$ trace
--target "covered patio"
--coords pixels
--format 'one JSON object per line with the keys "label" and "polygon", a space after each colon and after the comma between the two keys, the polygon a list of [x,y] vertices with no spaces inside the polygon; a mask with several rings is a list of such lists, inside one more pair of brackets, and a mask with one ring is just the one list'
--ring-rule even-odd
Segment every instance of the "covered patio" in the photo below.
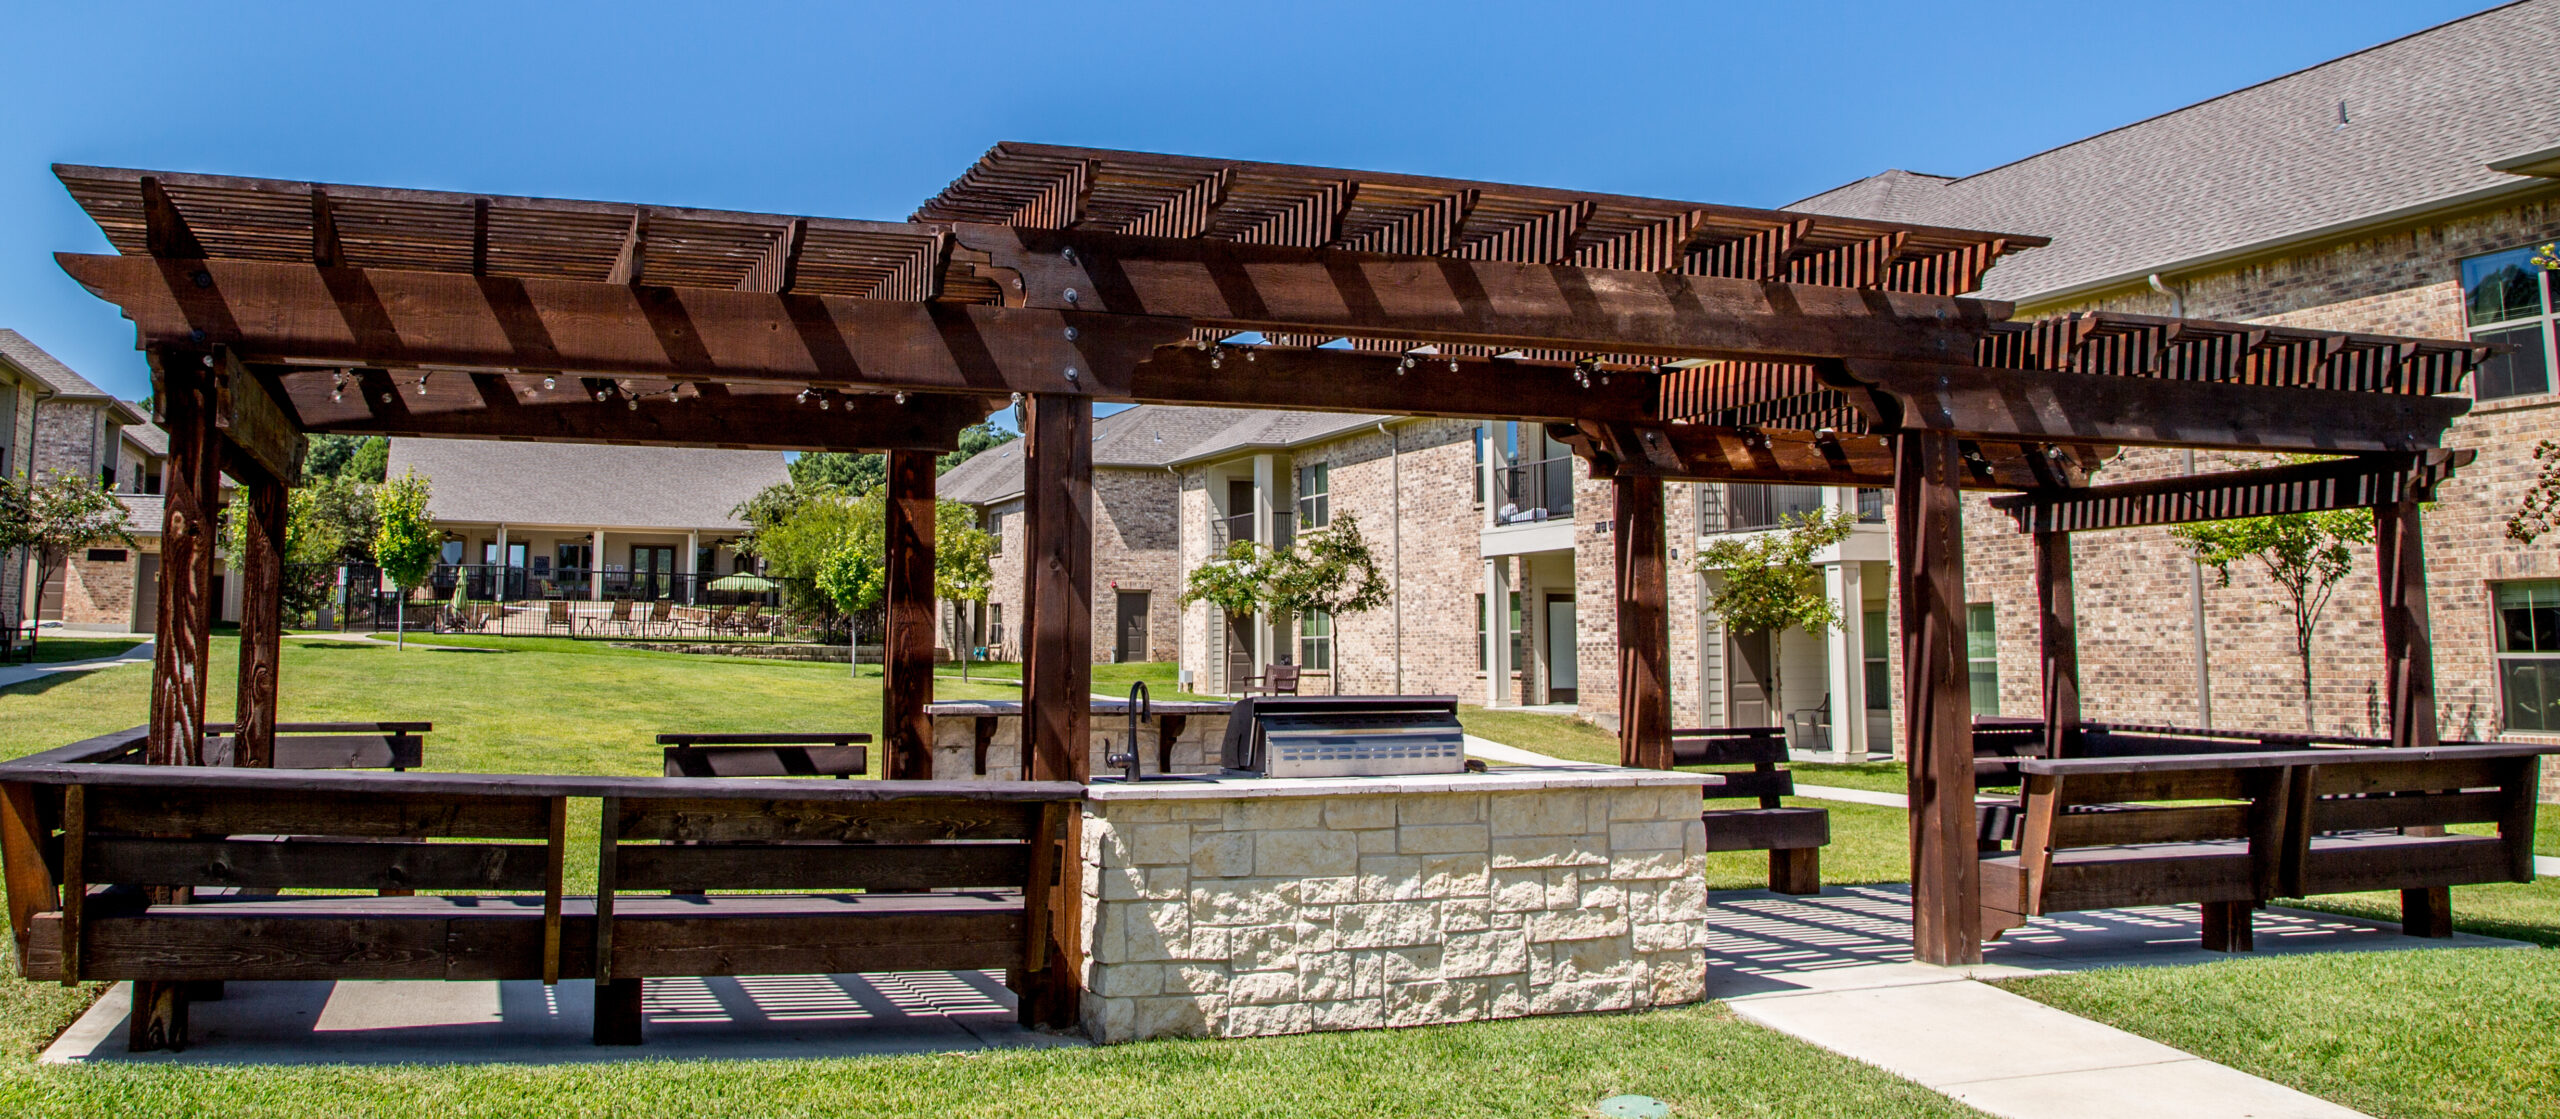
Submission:
{"label": "covered patio", "polygon": [[[56,172],[119,252],[59,255],[66,272],[135,322],[171,441],[158,652],[144,761],[202,765],[216,472],[242,481],[249,515],[236,764],[266,765],[275,731],[278,545],[305,432],[889,453],[885,777],[931,778],[933,456],[995,408],[1018,405],[1027,442],[1023,794],[1091,780],[1091,428],[1095,403],[1154,402],[1540,421],[1611,488],[1621,765],[1673,767],[1664,482],[1723,481],[1890,488],[1900,614],[1902,744],[1910,764],[1913,958],[1932,965],[1980,963],[1985,929],[1965,632],[1961,492],[1993,490],[2034,539],[2044,606],[2044,758],[2071,759],[2080,744],[2068,533],[2125,525],[2355,506],[2377,509],[2393,748],[2437,747],[2418,506],[2463,460],[2440,445],[2480,345],[2105,313],[2013,323],[2008,305],[1965,296],[2001,257],[2040,238],[1422,177],[1004,143],[901,223],[73,167]],[[1099,903],[1082,834],[1100,812],[1093,802],[1031,833],[1037,936],[1015,981],[1026,1021],[1070,1026],[1089,1005],[1085,905]],[[60,876],[34,880],[78,767],[63,761],[7,773],[12,917],[22,942]],[[2331,461],[2124,485],[2091,484],[2119,446],[2331,454]],[[144,981],[135,1034],[167,1040],[183,1017],[182,983]],[[563,778],[545,795],[688,796]],[[546,972],[559,974],[556,877]],[[435,394],[395,391],[433,377]]]}

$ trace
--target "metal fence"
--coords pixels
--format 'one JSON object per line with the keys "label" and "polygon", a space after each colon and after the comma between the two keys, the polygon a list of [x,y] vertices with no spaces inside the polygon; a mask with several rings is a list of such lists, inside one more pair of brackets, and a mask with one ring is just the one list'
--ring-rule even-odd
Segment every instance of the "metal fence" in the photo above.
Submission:
{"label": "metal fence", "polygon": [[1497,484],[1499,501],[1495,519],[1501,524],[1522,523],[1569,518],[1573,512],[1574,481],[1576,472],[1574,455],[1566,454],[1543,459],[1512,463],[1498,471]]}
{"label": "metal fence", "polygon": [[[576,579],[548,578],[522,567],[494,565],[439,565],[423,584],[405,596],[406,628],[420,632],[458,632],[516,636],[645,637],[772,640],[783,635],[786,628],[776,592],[746,593],[710,589],[712,578],[680,574],[604,572],[602,599],[589,597],[599,580],[581,572]],[[345,564],[288,572],[329,588],[315,622],[349,631],[390,632],[402,626],[402,593],[383,588],[379,568],[369,564]]]}
{"label": "metal fence", "polygon": [[1255,530],[1256,515],[1251,513],[1211,519],[1211,551],[1223,551],[1232,541],[1257,541],[1276,550],[1285,550],[1293,546],[1295,531],[1295,513],[1276,511],[1271,513],[1271,540],[1261,540]]}

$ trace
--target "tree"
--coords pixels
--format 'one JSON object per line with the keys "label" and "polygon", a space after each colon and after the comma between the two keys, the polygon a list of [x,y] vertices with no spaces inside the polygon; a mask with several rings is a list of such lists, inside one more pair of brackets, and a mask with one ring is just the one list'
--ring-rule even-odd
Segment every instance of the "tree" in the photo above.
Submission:
{"label": "tree", "polygon": [[45,588],[73,551],[114,539],[134,548],[127,509],[102,484],[88,476],[48,470],[39,478],[24,480],[0,476],[0,549],[25,548],[34,556],[38,568],[33,594],[40,603]]}
{"label": "tree", "polygon": [[944,473],[982,452],[1012,441],[1018,437],[1019,433],[982,422],[961,431],[957,449],[940,456],[937,461],[937,473]]}
{"label": "tree", "polygon": [[960,662],[962,679],[967,681],[971,656],[964,624],[966,603],[986,601],[992,584],[991,560],[996,538],[976,526],[976,513],[970,506],[946,498],[936,502],[935,553],[935,596],[952,605],[954,653]]}
{"label": "tree", "polygon": [[[1271,611],[1301,620],[1318,613],[1330,620],[1375,609],[1386,603],[1392,591],[1360,533],[1355,515],[1341,512],[1320,528],[1298,535],[1291,548],[1273,554],[1264,578],[1269,582],[1263,599]],[[1338,692],[1339,673],[1329,676]]]}
{"label": "tree", "polygon": [[793,483],[804,488],[827,488],[843,490],[856,495],[867,493],[881,485],[886,479],[886,457],[881,454],[854,454],[831,452],[805,452],[790,462],[789,471]]}
{"label": "tree", "polygon": [[[1720,537],[1701,550],[1693,564],[1695,571],[1722,577],[1706,592],[1705,611],[1721,618],[1728,630],[1739,635],[1776,634],[1793,627],[1821,635],[1846,624],[1839,606],[1825,592],[1815,554],[1848,538],[1857,519],[1845,511],[1788,515],[1782,527],[1773,531]],[[1780,690],[1779,657],[1770,657],[1770,692],[1773,702]]]}
{"label": "tree", "polygon": [[[346,548],[347,527],[334,503],[324,499],[319,487],[306,485],[292,488],[288,493],[287,520],[282,559],[283,577],[280,583],[283,613],[289,618],[301,618],[326,603],[335,583],[337,565]],[[218,545],[225,561],[235,566],[244,565],[247,545],[246,502],[236,501],[222,508]]]}
{"label": "tree", "polygon": [[[814,580],[816,587],[837,612],[850,617],[879,605],[885,590],[885,569],[878,556],[857,539],[846,538],[819,561]],[[848,650],[849,675],[858,675],[857,644],[849,633]]]}
{"label": "tree", "polygon": [[376,559],[382,571],[399,590],[396,644],[405,649],[405,623],[408,594],[426,580],[442,553],[443,536],[429,513],[430,485],[412,471],[379,487],[375,504],[378,521],[374,546]]}
{"label": "tree", "polygon": [[2278,591],[2274,603],[2287,608],[2294,622],[2295,649],[2301,665],[2301,694],[2305,730],[2316,734],[2312,652],[2317,623],[2336,587],[2352,569],[2354,550],[2349,546],[2373,541],[2373,514],[2368,507],[2317,512],[2284,514],[2172,526],[2171,533],[2200,563],[2215,569],[2224,588],[2230,585],[2230,565],[2247,559],[2258,563]]}
{"label": "tree", "polygon": [[388,443],[385,437],[331,434],[310,435],[303,471],[306,479],[342,477],[365,483],[381,483],[386,472]]}

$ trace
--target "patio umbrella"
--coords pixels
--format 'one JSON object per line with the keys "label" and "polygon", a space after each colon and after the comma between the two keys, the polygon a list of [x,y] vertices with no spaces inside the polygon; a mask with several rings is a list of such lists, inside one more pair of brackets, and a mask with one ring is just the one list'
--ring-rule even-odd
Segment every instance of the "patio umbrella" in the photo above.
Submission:
{"label": "patio umbrella", "polygon": [[756,575],[745,573],[737,573],[711,581],[707,586],[709,590],[752,593],[765,593],[777,589],[777,583]]}

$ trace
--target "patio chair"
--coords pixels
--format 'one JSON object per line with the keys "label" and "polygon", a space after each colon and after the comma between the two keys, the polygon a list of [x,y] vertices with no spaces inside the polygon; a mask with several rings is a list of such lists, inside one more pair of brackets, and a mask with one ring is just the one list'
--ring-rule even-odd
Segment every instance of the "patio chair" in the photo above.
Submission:
{"label": "patio chair", "polygon": [[1817,707],[1800,709],[1789,714],[1785,721],[1789,749],[1801,752],[1815,752],[1828,749],[1831,729],[1830,701],[1827,696]]}
{"label": "patio chair", "polygon": [[722,605],[697,624],[704,633],[715,635],[727,632],[733,623],[732,619],[737,607],[733,605]]}
{"label": "patio chair", "polygon": [[1273,664],[1263,675],[1246,678],[1242,683],[1241,694],[1299,695],[1300,667],[1292,664]]}
{"label": "patio chair", "polygon": [[562,600],[552,600],[546,603],[545,634],[555,628],[565,631],[573,631],[568,601]]}
{"label": "patio chair", "polygon": [[766,632],[767,624],[761,615],[763,604],[759,602],[747,604],[742,614],[737,615],[732,624],[733,629],[741,635]]}
{"label": "patio chair", "polygon": [[601,632],[604,626],[615,626],[624,634],[632,633],[632,599],[615,599],[608,615],[601,617],[588,617],[583,628],[584,632]]}
{"label": "patio chair", "polygon": [[646,618],[640,624],[641,631],[644,635],[663,632],[671,635],[674,631],[672,600],[661,599],[655,602]]}

